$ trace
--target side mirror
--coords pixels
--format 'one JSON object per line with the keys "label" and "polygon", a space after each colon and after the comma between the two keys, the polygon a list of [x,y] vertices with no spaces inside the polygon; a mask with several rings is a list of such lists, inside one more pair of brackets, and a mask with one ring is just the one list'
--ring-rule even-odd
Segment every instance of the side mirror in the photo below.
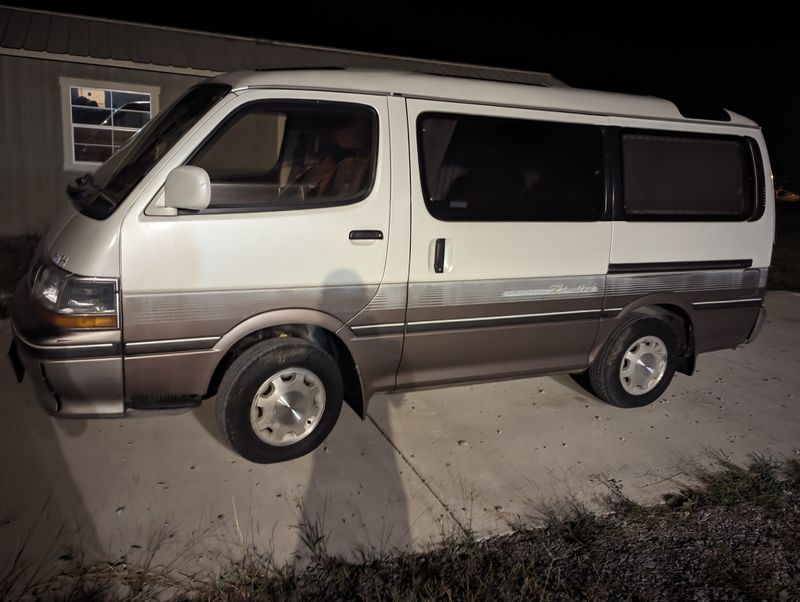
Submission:
{"label": "side mirror", "polygon": [[199,211],[208,207],[211,193],[209,175],[204,169],[193,166],[182,166],[175,169],[168,174],[165,185],[165,206],[180,209]]}

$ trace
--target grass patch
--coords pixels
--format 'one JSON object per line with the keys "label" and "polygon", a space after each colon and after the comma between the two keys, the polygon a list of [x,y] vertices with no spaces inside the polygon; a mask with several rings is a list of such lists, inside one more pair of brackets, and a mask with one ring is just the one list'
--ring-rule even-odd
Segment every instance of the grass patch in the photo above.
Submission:
{"label": "grass patch", "polygon": [[699,482],[698,486],[680,488],[678,492],[665,496],[666,506],[673,508],[687,509],[717,506],[727,507],[742,504],[753,504],[761,506],[775,506],[780,504],[797,483],[797,481],[788,480],[784,473],[787,471],[793,474],[797,473],[797,461],[787,462],[784,471],[780,462],[762,455],[754,454],[746,465],[736,464],[722,453],[711,453],[712,463],[710,467],[697,467],[692,474]]}
{"label": "grass patch", "polygon": [[539,511],[543,519],[545,529],[555,537],[560,538],[569,543],[584,546],[588,546],[595,542],[603,528],[603,523],[585,504],[573,497],[562,501],[541,505]]}

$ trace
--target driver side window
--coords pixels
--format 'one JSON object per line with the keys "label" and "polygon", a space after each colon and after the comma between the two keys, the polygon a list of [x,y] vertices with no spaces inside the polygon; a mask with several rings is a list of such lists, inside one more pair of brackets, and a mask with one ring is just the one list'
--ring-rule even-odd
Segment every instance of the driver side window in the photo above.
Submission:
{"label": "driver side window", "polygon": [[367,106],[344,103],[304,101],[283,102],[267,101],[249,104],[240,109],[223,123],[198,150],[188,163],[207,170],[211,181],[211,203],[204,213],[300,209],[353,203],[365,198],[371,189],[377,158],[377,115]]}

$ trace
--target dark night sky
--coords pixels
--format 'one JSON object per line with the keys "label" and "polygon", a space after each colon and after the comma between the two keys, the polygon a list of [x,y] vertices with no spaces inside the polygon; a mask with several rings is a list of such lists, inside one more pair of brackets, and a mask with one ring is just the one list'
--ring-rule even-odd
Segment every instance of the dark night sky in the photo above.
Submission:
{"label": "dark night sky", "polygon": [[669,4],[647,4],[647,10],[636,9],[635,19],[621,11],[608,15],[604,5],[595,9],[564,3],[564,15],[557,15],[544,4],[461,3],[450,6],[432,2],[417,5],[387,1],[367,3],[336,1],[317,3],[302,0],[240,4],[231,2],[217,3],[215,10],[181,2],[179,11],[163,12],[167,3],[138,2],[65,4],[52,2],[26,3],[32,7],[193,29],[257,37],[275,40],[408,56],[550,72],[572,86],[653,95],[675,100],[723,106],[755,119],[764,129],[777,180],[789,179],[792,188],[800,189],[800,119],[797,108],[800,91],[800,39],[766,3],[739,15],[729,9],[700,17],[696,9]]}

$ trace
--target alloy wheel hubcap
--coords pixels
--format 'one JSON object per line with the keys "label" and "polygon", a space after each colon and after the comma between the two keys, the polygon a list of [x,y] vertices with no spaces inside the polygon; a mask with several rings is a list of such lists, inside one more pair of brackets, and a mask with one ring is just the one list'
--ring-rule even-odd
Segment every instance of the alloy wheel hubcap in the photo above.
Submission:
{"label": "alloy wheel hubcap", "polygon": [[270,445],[283,446],[294,444],[308,436],[316,427],[324,411],[326,398],[324,387],[320,379],[311,371],[300,368],[286,368],[269,377],[261,386],[253,399],[250,415],[252,428],[259,438]]}
{"label": "alloy wheel hubcap", "polygon": [[638,339],[632,343],[623,356],[619,373],[620,381],[624,390],[631,395],[643,395],[653,390],[663,378],[668,362],[668,352],[666,346],[662,340],[655,336],[649,335]]}

